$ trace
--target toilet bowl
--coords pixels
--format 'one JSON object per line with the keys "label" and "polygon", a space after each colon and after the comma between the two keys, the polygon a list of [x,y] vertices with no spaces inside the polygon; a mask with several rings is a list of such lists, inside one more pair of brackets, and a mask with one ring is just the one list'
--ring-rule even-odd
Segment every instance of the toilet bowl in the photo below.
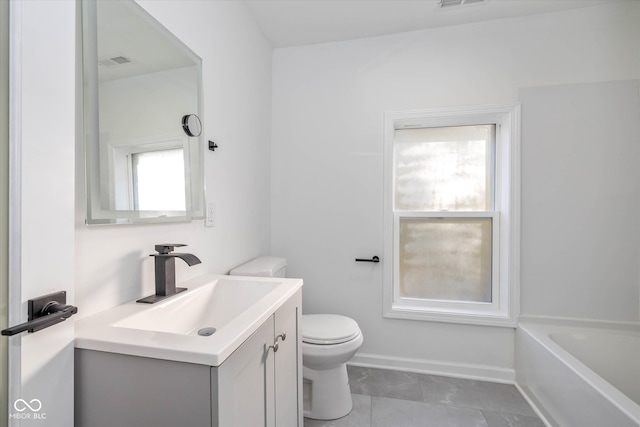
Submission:
{"label": "toilet bowl", "polygon": [[[363,343],[363,337],[358,325],[352,318],[331,314],[311,314],[302,316],[303,396],[303,415],[307,418],[323,420],[337,419],[347,415],[353,407],[347,373],[346,364],[355,354]],[[286,259],[277,257],[259,257],[230,271],[229,275],[268,277],[285,277],[286,267]]]}
{"label": "toilet bowl", "polygon": [[329,314],[302,315],[302,323],[303,383],[303,413],[306,418],[329,420],[343,417],[349,413],[353,406],[347,373],[346,364],[355,354],[363,343],[363,337],[357,323],[352,319],[344,316]]}

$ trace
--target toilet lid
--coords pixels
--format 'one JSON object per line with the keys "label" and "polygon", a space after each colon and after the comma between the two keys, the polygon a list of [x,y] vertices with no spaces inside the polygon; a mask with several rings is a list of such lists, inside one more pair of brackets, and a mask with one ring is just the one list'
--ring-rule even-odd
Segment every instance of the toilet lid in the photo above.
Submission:
{"label": "toilet lid", "polygon": [[349,341],[356,337],[360,332],[358,325],[353,319],[341,315],[323,314],[302,315],[302,340],[307,343],[324,345],[333,344],[337,344]]}

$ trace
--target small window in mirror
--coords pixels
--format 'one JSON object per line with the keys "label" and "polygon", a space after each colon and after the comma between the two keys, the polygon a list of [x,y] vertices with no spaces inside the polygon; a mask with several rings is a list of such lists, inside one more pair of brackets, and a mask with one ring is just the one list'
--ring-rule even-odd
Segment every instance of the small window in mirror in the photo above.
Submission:
{"label": "small window in mirror", "polygon": [[186,209],[185,194],[185,182],[183,148],[165,150],[131,153],[132,191],[133,203],[135,210],[144,211],[178,211]]}

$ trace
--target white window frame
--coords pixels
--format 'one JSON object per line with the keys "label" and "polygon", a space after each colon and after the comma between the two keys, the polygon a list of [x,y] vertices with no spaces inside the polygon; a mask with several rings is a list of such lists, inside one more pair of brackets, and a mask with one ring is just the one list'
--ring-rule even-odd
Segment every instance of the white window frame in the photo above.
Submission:
{"label": "white window frame", "polygon": [[[110,206],[117,210],[135,210],[133,173],[132,154],[183,148],[185,176],[189,176],[189,139],[186,135],[172,134],[137,138],[119,141],[108,141],[107,134],[100,139],[107,141],[104,155],[100,156],[106,160],[102,163],[101,174],[101,182],[109,182],[109,189],[105,194],[111,195]],[[121,180],[125,180],[126,184],[122,184]],[[189,194],[185,187],[185,195]]]}
{"label": "white window frame", "polygon": [[[407,319],[496,326],[515,327],[519,311],[520,241],[520,104],[457,107],[391,112],[385,113],[384,148],[384,256],[386,261],[383,266],[383,317],[388,318]],[[396,129],[480,125],[496,124],[494,194],[494,211],[466,212],[394,212],[394,142]],[[443,217],[492,218],[492,303],[450,301],[404,298],[400,297],[398,283],[398,230],[400,218],[438,218]]]}

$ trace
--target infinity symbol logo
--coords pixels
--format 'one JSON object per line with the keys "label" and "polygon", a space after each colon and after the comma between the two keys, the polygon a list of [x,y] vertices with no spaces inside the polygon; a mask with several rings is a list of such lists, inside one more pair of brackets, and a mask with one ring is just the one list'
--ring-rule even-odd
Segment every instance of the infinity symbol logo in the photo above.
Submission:
{"label": "infinity symbol logo", "polygon": [[21,412],[25,411],[27,408],[34,412],[38,412],[42,407],[42,402],[38,399],[33,399],[28,403],[23,399],[17,399],[14,403],[14,407],[16,411]]}

